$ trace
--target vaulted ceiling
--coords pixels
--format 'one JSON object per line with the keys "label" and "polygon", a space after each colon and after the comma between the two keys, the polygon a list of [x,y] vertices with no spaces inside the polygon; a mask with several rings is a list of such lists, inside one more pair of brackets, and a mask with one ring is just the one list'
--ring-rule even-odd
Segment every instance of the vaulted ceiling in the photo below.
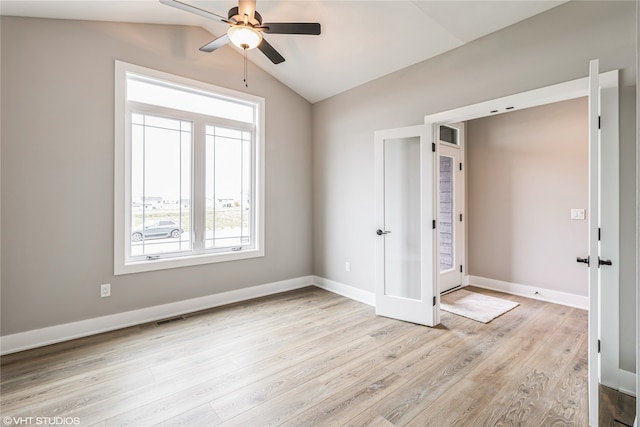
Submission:
{"label": "vaulted ceiling", "polygon": [[[387,74],[430,58],[562,4],[565,0],[437,1],[407,0],[380,1],[376,0],[341,1],[337,0],[258,0],[257,7],[265,22],[321,22],[323,33],[319,36],[285,35],[269,34],[265,37],[287,60],[276,66],[257,50],[249,51],[249,59],[312,103],[322,100]],[[202,26],[212,34],[212,39],[227,32],[227,25],[166,6],[155,0],[34,1],[30,0],[1,0],[0,6],[1,15],[72,19],[170,24]],[[204,1],[182,0],[197,7],[225,16],[229,9],[238,4],[232,0]],[[192,46],[196,50],[201,46]]]}

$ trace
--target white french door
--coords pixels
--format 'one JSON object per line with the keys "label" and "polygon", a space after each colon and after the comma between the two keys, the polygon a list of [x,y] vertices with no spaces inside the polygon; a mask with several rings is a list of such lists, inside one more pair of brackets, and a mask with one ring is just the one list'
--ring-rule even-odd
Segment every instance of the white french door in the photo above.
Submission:
{"label": "white french door", "polygon": [[619,211],[620,199],[619,146],[618,111],[619,107],[618,70],[599,74],[600,132],[599,165],[598,174],[599,196],[599,219],[598,230],[599,256],[606,259],[599,269],[599,291],[598,295],[599,307],[600,373],[600,384],[617,390],[620,388],[619,367],[619,262]]}
{"label": "white french door", "polygon": [[599,75],[599,60],[592,60],[589,65],[589,215],[588,219],[589,239],[589,252],[587,258],[578,259],[579,262],[586,262],[589,269],[588,277],[589,285],[588,345],[589,377],[589,421],[591,426],[598,426],[598,413],[599,383],[617,389],[619,386],[618,371],[619,327],[618,308],[619,288],[619,157],[618,120],[618,72],[614,71]]}
{"label": "white french door", "polygon": [[592,60],[589,67],[589,185],[589,211],[588,219],[589,239],[588,244],[589,254],[586,260],[589,270],[588,276],[589,300],[588,329],[588,366],[589,388],[589,425],[598,426],[598,397],[599,375],[598,345],[599,331],[599,303],[598,299],[599,291],[599,250],[598,237],[599,215],[599,158],[600,136],[599,126],[600,106],[599,71],[599,60]]}
{"label": "white french door", "polygon": [[376,214],[377,218],[376,269],[376,314],[434,327],[439,321],[438,312],[435,308],[437,298],[435,268],[435,220],[434,165],[435,153],[430,128],[422,125],[375,132]]}

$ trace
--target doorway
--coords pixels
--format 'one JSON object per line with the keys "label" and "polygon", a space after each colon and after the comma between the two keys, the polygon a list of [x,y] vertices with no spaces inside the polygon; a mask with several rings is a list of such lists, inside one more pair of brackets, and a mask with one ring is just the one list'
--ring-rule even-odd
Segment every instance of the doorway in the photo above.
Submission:
{"label": "doorway", "polygon": [[[603,154],[603,150],[618,151],[618,69],[600,75],[598,60],[590,61],[588,77],[426,116],[424,125],[375,132],[377,233],[380,237],[376,246],[376,314],[430,326],[440,324],[440,305],[438,257],[437,216],[436,155],[437,141],[436,130],[439,125],[465,121],[516,110],[587,96],[589,101],[589,202],[587,219],[589,232],[588,255],[584,260],[588,268],[589,290],[588,364],[589,368],[589,415],[592,422],[597,422],[598,407],[597,400],[600,375],[608,370],[603,365],[608,365],[613,373],[613,381],[617,384],[619,341],[618,312],[619,276],[617,268],[618,258],[616,246],[611,253],[603,253],[604,239],[619,239],[617,233],[603,234],[601,243],[599,228],[606,229],[611,224],[601,223],[601,219],[618,217],[603,211],[619,209],[619,202],[600,196],[610,190],[618,192],[618,186],[611,181],[601,180],[602,176],[618,176],[617,167],[617,163],[599,161],[612,153]],[[390,230],[385,229],[385,184],[384,153],[385,139],[420,137],[420,234],[422,241],[420,291],[419,299],[400,297],[387,292],[385,270],[386,238]],[[601,265],[610,266],[602,269],[612,274],[601,274]],[[600,292],[601,283],[605,284],[607,292]],[[608,200],[607,206],[599,203],[604,199]],[[614,154],[610,159],[618,158]]]}
{"label": "doorway", "polygon": [[[585,258],[589,271],[589,401],[590,417],[592,421],[597,420],[597,391],[599,382],[618,385],[619,320],[618,316],[619,274],[617,265],[619,233],[616,220],[619,202],[608,197],[617,197],[619,184],[614,178],[619,176],[616,162],[609,162],[618,158],[618,69],[599,75],[598,61],[591,61],[589,77],[555,85],[431,115],[425,117],[425,125],[431,129],[443,124],[474,119],[585,96],[589,95],[589,203],[587,220],[589,224],[589,256]],[[609,228],[610,232],[600,240],[600,229]],[[607,292],[600,292],[600,282],[606,288]],[[600,255],[613,260],[613,266],[608,259],[601,259]],[[608,200],[602,205],[599,200]],[[434,283],[434,294],[438,288]],[[613,177],[612,181],[603,178]],[[606,266],[601,270],[600,265]]]}
{"label": "doorway", "polygon": [[465,262],[465,232],[463,223],[464,213],[465,187],[465,176],[463,167],[465,130],[464,123],[438,125],[436,130],[438,143],[437,197],[438,201],[438,225],[439,289],[440,295],[463,286],[463,270]]}

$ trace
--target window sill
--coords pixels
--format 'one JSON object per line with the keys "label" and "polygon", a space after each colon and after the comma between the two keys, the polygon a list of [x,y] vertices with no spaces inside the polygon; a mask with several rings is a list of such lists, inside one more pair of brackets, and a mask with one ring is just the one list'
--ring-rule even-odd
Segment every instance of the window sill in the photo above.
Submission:
{"label": "window sill", "polygon": [[120,260],[115,260],[114,275],[121,275],[135,273],[161,270],[184,267],[224,262],[260,257],[264,256],[264,249],[253,249],[230,253],[205,254],[201,255],[187,256],[176,258],[170,258],[124,263]]}

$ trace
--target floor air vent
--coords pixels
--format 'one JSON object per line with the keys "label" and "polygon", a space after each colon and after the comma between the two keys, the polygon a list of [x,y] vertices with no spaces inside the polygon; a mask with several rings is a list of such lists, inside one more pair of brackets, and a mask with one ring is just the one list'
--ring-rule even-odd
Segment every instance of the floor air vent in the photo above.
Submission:
{"label": "floor air vent", "polygon": [[170,323],[178,321],[185,320],[185,317],[183,316],[177,316],[179,317],[175,317],[161,320],[155,322],[156,326],[161,326]]}

